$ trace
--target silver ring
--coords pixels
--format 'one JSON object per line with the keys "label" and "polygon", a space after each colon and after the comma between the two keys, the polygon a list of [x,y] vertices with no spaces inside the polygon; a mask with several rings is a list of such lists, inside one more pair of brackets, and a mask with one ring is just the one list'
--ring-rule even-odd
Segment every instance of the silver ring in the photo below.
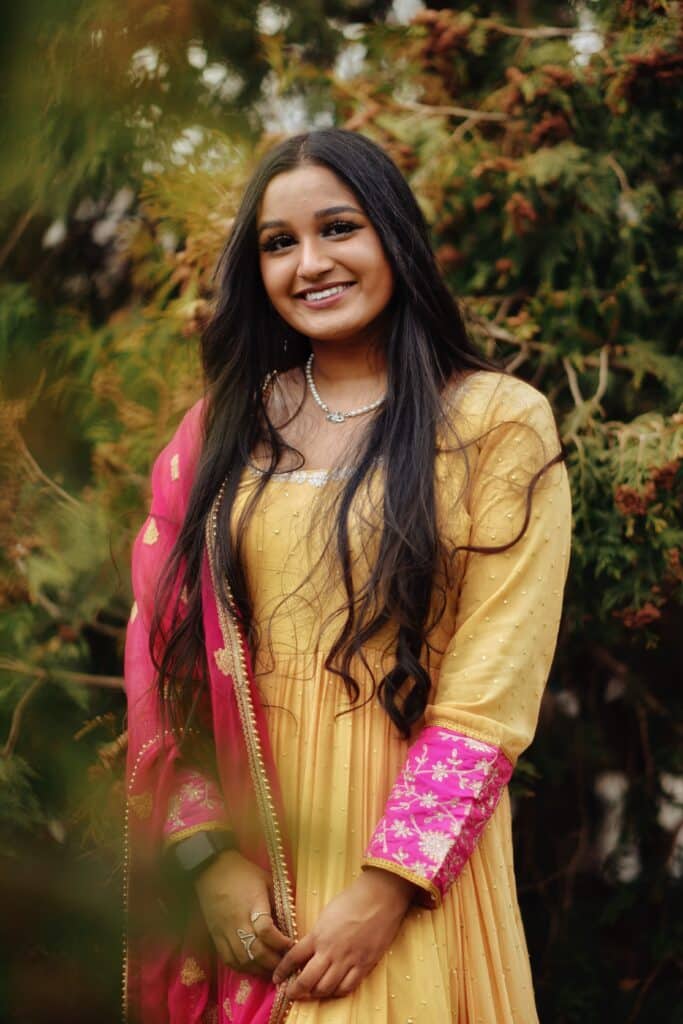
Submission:
{"label": "silver ring", "polygon": [[260,916],[266,916],[270,917],[271,916],[269,912],[261,911],[253,911],[250,916],[250,921],[254,924]]}
{"label": "silver ring", "polygon": [[253,961],[256,958],[251,949],[252,945],[256,941],[257,937],[254,932],[249,932],[243,929],[239,928],[236,931],[238,936],[244,947],[249,959]]}

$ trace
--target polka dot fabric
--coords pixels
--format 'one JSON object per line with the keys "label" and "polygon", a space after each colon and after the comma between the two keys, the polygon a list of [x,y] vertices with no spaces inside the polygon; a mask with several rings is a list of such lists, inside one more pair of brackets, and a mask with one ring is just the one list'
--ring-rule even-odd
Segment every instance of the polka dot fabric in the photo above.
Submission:
{"label": "polka dot fabric", "polygon": [[[566,471],[560,463],[543,474],[534,487],[527,530],[511,548],[487,555],[474,551],[455,553],[444,615],[430,638],[433,648],[428,667],[433,685],[424,721],[407,742],[400,737],[375,699],[350,711],[343,684],[323,664],[342,622],[337,613],[344,602],[344,589],[324,551],[324,505],[344,483],[344,473],[299,472],[272,478],[259,499],[242,541],[260,639],[255,665],[284,802],[286,831],[292,854],[300,935],[312,926],[322,907],[357,876],[372,838],[391,807],[412,745],[444,732],[483,743],[487,756],[512,765],[533,737],[542,694],[554,652],[569,554],[571,515]],[[532,1024],[537,1020],[526,945],[516,897],[506,775],[471,851],[431,909],[415,903],[391,948],[352,997],[294,1004],[287,1024],[446,1024]],[[436,469],[440,529],[447,545],[496,548],[514,540],[525,524],[529,484],[560,447],[548,402],[530,386],[498,373],[475,373],[449,394],[449,423],[442,426]],[[391,664],[390,631],[372,641],[355,670],[364,697]],[[233,526],[257,478],[247,470],[239,486]],[[353,572],[362,574],[365,555],[358,551]]]}

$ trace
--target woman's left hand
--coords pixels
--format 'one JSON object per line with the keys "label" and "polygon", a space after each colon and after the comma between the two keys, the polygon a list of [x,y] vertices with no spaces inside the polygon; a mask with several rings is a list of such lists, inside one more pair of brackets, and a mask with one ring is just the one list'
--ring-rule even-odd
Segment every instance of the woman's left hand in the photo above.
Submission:
{"label": "woman's left hand", "polygon": [[287,987],[287,996],[290,1000],[341,997],[350,994],[381,958],[393,940],[415,895],[415,886],[410,882],[388,871],[376,868],[366,868],[352,884],[325,907],[313,928],[285,955],[273,974],[274,983],[279,984],[296,971],[302,971]]}

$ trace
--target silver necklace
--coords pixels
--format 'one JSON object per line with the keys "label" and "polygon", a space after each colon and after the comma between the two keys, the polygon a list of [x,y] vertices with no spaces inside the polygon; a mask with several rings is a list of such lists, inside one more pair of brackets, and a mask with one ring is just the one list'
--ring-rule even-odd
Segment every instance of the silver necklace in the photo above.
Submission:
{"label": "silver necklace", "polygon": [[315,354],[311,353],[305,365],[305,376],[312,395],[317,405],[325,412],[327,420],[334,423],[341,423],[348,419],[370,412],[379,407],[385,400],[385,396],[369,404],[347,412],[335,411],[331,411],[328,405],[323,401],[318,392],[313,378],[312,367]]}

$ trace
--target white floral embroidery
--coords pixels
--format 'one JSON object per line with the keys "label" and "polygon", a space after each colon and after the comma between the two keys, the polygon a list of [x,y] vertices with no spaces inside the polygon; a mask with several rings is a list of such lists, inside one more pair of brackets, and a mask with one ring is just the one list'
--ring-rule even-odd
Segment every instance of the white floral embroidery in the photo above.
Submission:
{"label": "white floral embroidery", "polygon": [[179,791],[179,796],[182,801],[188,801],[207,809],[212,809],[221,805],[220,799],[213,793],[211,784],[206,780],[198,778],[184,784]]}
{"label": "white floral embroidery", "polygon": [[442,862],[448,853],[452,844],[452,838],[448,833],[432,831],[427,831],[420,836],[419,843],[420,851],[431,860],[438,864]]}
{"label": "white floral embroidery", "polygon": [[496,747],[439,727],[426,728],[422,739],[414,744],[387,803],[387,811],[375,830],[366,856],[396,863],[434,884],[443,894],[462,870],[497,803],[504,785],[509,781],[512,766]]}
{"label": "white floral embroidery", "polygon": [[493,748],[491,745],[474,739],[470,737],[465,737],[463,745],[468,749],[475,751],[480,751],[490,755]]}
{"label": "white floral embroidery", "polygon": [[195,823],[187,819],[193,819],[198,809],[214,812],[221,810],[223,805],[220,796],[211,782],[198,776],[186,782],[179,788],[178,792],[169,799],[166,822],[166,830],[173,832]]}
{"label": "white floral embroidery", "polygon": [[395,821],[392,826],[392,830],[397,837],[401,838],[405,838],[411,834],[411,829],[405,822],[401,821]]}
{"label": "white floral embroidery", "polygon": [[[340,467],[333,470],[295,470],[274,473],[269,482],[277,482],[301,484],[309,484],[316,487],[321,487],[331,480],[348,479],[353,471],[351,467]],[[250,473],[254,476],[263,475],[263,470],[254,466],[249,466]]]}

